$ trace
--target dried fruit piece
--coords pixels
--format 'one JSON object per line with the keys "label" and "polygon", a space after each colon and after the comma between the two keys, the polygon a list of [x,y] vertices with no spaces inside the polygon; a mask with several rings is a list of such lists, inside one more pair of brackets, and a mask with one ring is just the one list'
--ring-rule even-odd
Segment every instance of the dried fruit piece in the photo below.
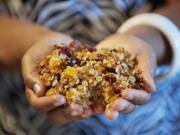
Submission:
{"label": "dried fruit piece", "polygon": [[77,74],[77,69],[73,67],[67,66],[67,67],[64,71],[65,74],[70,76],[73,77]]}
{"label": "dried fruit piece", "polygon": [[45,95],[48,96],[54,95],[55,94],[59,94],[59,91],[56,89],[52,88],[48,90]]}
{"label": "dried fruit piece", "polygon": [[103,78],[110,83],[112,83],[116,82],[116,77],[115,77],[112,75],[108,75]]}
{"label": "dried fruit piece", "polygon": [[55,46],[55,48],[44,60],[40,62],[39,67],[39,74],[48,90],[49,89],[45,95],[61,94],[65,96],[68,104],[76,103],[86,107],[94,106],[100,103],[107,107],[107,105],[121,96],[122,91],[128,88],[136,88],[140,89],[143,88],[143,80],[141,76],[141,72],[136,69],[138,62],[136,58],[128,53],[124,49],[119,47],[111,49],[104,48],[97,50],[87,44],[83,45],[78,41],[73,41],[67,46]]}
{"label": "dried fruit piece", "polygon": [[105,71],[115,73],[115,69],[111,67],[105,67]]}
{"label": "dried fruit piece", "polygon": [[121,92],[121,89],[117,87],[112,87],[112,89],[113,93],[118,94]]}
{"label": "dried fruit piece", "polygon": [[67,47],[61,47],[60,49],[62,54],[63,54],[69,57],[72,57],[72,53],[70,51]]}
{"label": "dried fruit piece", "polygon": [[53,68],[59,65],[60,61],[60,59],[58,55],[55,55],[51,57],[49,61],[49,64],[50,68]]}

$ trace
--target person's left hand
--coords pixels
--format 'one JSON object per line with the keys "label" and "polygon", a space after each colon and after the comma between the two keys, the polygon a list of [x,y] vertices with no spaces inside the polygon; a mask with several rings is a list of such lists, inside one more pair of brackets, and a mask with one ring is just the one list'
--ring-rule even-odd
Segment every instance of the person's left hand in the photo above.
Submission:
{"label": "person's left hand", "polygon": [[108,37],[97,45],[97,49],[105,47],[106,48],[110,48],[121,47],[137,58],[138,62],[138,68],[142,73],[144,87],[142,90],[132,89],[128,89],[122,93],[122,97],[117,99],[110,104],[108,106],[105,111],[106,118],[113,119],[117,118],[119,112],[127,113],[132,111],[135,107],[135,105],[138,105],[143,104],[148,101],[151,95],[151,93],[155,91],[154,76],[154,74],[156,66],[156,59],[155,54],[151,48],[147,43],[140,39],[133,36],[127,35],[117,34],[115,34]]}
{"label": "person's left hand", "polygon": [[[63,123],[68,122],[74,120],[81,120],[94,114],[93,110],[89,107],[90,108],[84,108],[78,104],[74,104],[68,105],[64,96],[60,94],[56,94],[48,96],[44,96],[46,91],[47,91],[43,81],[40,78],[38,71],[37,66],[41,60],[45,58],[54,48],[54,45],[66,45],[73,41],[73,40],[74,39],[67,35],[61,34],[57,34],[59,35],[51,35],[40,40],[35,43],[25,54],[22,60],[22,69],[23,77],[25,82],[26,90],[26,95],[27,99],[32,106],[34,108],[38,111],[46,113],[48,118],[54,123]],[[98,106],[94,107],[98,109]]]}

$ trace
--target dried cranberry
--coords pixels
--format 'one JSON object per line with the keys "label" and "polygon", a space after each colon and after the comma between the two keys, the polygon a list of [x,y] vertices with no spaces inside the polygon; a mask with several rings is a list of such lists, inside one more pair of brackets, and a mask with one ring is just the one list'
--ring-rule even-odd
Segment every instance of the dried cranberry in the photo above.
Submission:
{"label": "dried cranberry", "polygon": [[60,78],[60,75],[58,73],[57,75],[57,79],[59,82]]}
{"label": "dried cranberry", "polygon": [[39,69],[41,70],[39,71],[45,71],[47,69],[47,65],[43,64],[44,65],[40,65]]}
{"label": "dried cranberry", "polygon": [[112,89],[113,93],[117,94],[120,93],[121,89],[117,87],[112,87]]}
{"label": "dried cranberry", "polygon": [[69,57],[72,57],[72,54],[67,47],[61,47],[60,50],[61,48],[61,53],[64,54]]}
{"label": "dried cranberry", "polygon": [[77,65],[80,65],[81,61],[81,59],[80,61],[77,57],[75,60]]}
{"label": "dried cranberry", "polygon": [[112,83],[116,82],[116,78],[113,76],[105,76],[104,79],[110,83]]}
{"label": "dried cranberry", "polygon": [[73,50],[79,50],[81,45],[81,42],[77,40],[72,41],[69,45],[69,46],[72,50],[73,47]]}
{"label": "dried cranberry", "polygon": [[72,58],[71,62],[72,60],[72,64],[74,64],[75,66],[75,64],[79,65],[80,64],[80,60],[77,58]]}
{"label": "dried cranberry", "polygon": [[96,59],[98,61],[103,61],[105,58],[105,56],[101,54],[99,54]]}
{"label": "dried cranberry", "polygon": [[72,57],[68,60],[67,64],[68,62],[68,65],[73,66],[77,64],[78,65],[80,65],[81,61],[77,58],[76,57]]}
{"label": "dried cranberry", "polygon": [[143,87],[143,82],[140,80],[136,80],[135,83],[134,88],[137,89],[142,89]]}
{"label": "dried cranberry", "polygon": [[125,77],[128,77],[130,75],[126,72],[121,72],[121,75]]}
{"label": "dried cranberry", "polygon": [[83,46],[88,49],[88,51],[92,52],[97,50],[95,49],[97,48],[91,47],[91,46],[86,44],[86,45]]}
{"label": "dried cranberry", "polygon": [[115,69],[111,67],[105,67],[105,71],[115,73]]}

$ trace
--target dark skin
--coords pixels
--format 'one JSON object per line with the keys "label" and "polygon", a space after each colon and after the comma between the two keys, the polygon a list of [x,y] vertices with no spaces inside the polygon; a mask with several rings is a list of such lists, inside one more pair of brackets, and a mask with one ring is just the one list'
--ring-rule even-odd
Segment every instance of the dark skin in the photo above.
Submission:
{"label": "dark skin", "polygon": [[[160,64],[169,62],[171,55],[169,52],[169,47],[167,42],[161,33],[155,29],[150,27],[142,26],[137,28],[132,29],[125,34],[115,34],[111,35],[99,43],[96,47],[98,48],[105,47],[109,47],[109,43],[110,44],[123,47],[132,54],[136,54],[140,60],[139,67],[143,72],[143,76],[145,81],[145,86],[143,90],[128,89],[124,92],[122,97],[113,102],[105,111],[100,104],[93,108],[85,108],[85,109],[78,105],[74,105],[70,106],[63,104],[66,104],[65,98],[61,95],[56,95],[45,97],[43,96],[46,90],[43,84],[39,78],[36,71],[35,66],[38,62],[42,59],[51,51],[54,44],[67,44],[73,40],[70,36],[55,32],[40,26],[25,22],[26,21],[21,22],[17,19],[3,16],[0,16],[0,27],[2,32],[0,34],[0,59],[1,67],[14,67],[18,68],[18,64],[23,56],[22,65],[23,76],[25,81],[26,87],[26,95],[28,100],[34,108],[39,111],[47,113],[48,117],[55,123],[62,123],[67,122],[73,120],[78,120],[90,116],[95,113],[101,113],[105,112],[107,118],[114,119],[118,116],[118,112],[122,112],[125,113],[133,111],[135,104],[142,104],[148,101],[150,97],[151,93],[155,91],[154,78],[154,72],[156,68],[156,63]],[[180,14],[178,14],[180,7],[180,2],[177,3],[164,8],[156,12],[168,17],[177,24],[178,28],[180,26],[180,22],[178,18],[180,18]]]}

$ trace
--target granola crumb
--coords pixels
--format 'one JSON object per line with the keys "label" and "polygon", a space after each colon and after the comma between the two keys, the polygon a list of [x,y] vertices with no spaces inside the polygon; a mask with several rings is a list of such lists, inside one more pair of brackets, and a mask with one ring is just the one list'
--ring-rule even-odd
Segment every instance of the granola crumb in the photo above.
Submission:
{"label": "granola crumb", "polygon": [[45,96],[56,94],[61,94],[65,96],[68,103],[70,104],[74,103],[82,105],[84,107],[95,105],[99,103],[104,105],[104,108],[113,101],[121,96],[122,91],[128,88],[143,88],[143,80],[141,76],[141,71],[137,70],[137,59],[122,48],[118,47],[113,49],[103,48],[98,50],[88,45],[83,45],[78,41],[73,41],[67,46],[57,46],[56,44],[54,49],[45,59],[40,62],[38,66],[40,78],[42,79],[47,89]]}

